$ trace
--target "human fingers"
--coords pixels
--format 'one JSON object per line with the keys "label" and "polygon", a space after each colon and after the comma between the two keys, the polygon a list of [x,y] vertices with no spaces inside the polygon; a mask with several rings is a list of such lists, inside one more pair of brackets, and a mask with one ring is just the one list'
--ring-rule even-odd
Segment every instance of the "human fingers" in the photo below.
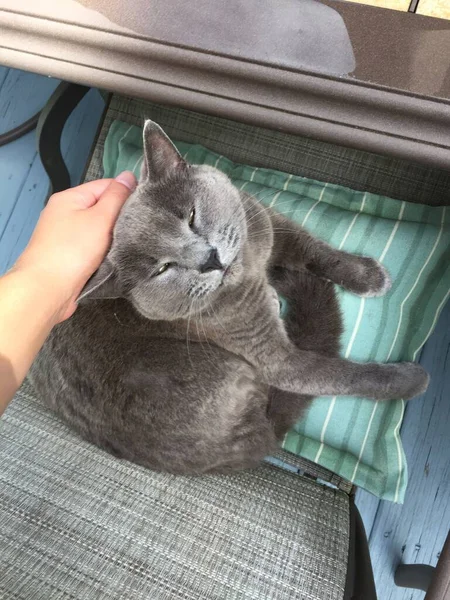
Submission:
{"label": "human fingers", "polygon": [[106,178],[88,182],[67,190],[53,194],[49,201],[49,205],[61,206],[63,201],[65,207],[86,209],[90,207],[97,203],[97,202],[113,180],[110,178]]}
{"label": "human fingers", "polygon": [[115,221],[124,203],[137,186],[137,180],[133,173],[129,171],[125,171],[112,180],[99,199],[94,209],[97,213],[101,213],[103,216],[108,217]]}

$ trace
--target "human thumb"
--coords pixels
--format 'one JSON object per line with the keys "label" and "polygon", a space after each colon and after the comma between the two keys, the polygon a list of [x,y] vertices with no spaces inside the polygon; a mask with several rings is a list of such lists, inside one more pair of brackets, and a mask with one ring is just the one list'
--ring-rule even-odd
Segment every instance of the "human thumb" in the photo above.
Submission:
{"label": "human thumb", "polygon": [[131,194],[136,189],[137,183],[136,176],[130,171],[124,171],[113,180],[102,194],[93,210],[100,212],[106,217],[110,217],[114,220],[116,219],[125,202]]}

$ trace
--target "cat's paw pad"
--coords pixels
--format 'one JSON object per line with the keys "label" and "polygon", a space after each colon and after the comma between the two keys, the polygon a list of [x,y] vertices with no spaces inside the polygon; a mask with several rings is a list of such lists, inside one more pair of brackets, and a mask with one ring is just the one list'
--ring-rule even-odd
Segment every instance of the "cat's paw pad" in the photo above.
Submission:
{"label": "cat's paw pad", "polygon": [[366,298],[382,296],[388,292],[391,287],[392,283],[391,277],[383,265],[373,258],[367,257],[359,257],[358,264],[359,275],[357,284],[354,291],[359,295]]}
{"label": "cat's paw pad", "polygon": [[391,397],[407,400],[424,393],[428,386],[430,378],[427,372],[418,364],[410,362],[406,362],[393,365],[394,375],[392,382],[392,393]]}

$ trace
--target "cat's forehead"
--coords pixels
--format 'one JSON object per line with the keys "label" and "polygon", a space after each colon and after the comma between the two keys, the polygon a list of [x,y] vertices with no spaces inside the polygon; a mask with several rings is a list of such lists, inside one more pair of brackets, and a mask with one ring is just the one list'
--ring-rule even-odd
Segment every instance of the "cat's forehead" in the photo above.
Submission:
{"label": "cat's forehead", "polygon": [[220,219],[223,210],[230,206],[230,199],[233,193],[239,194],[226,175],[211,167],[202,165],[189,168],[155,185],[150,182],[141,183],[133,195],[126,204],[122,212],[116,229],[126,229],[126,240],[132,235],[134,239],[152,235],[163,235],[176,238],[183,234],[186,222],[189,218],[192,209],[196,209],[198,215],[215,217]]}
{"label": "cat's forehead", "polygon": [[137,198],[138,202],[142,207],[157,213],[162,212],[166,214],[172,212],[179,216],[185,212],[188,205],[192,204],[192,199],[195,194],[195,190],[189,178],[182,176],[177,177],[173,177],[166,181],[161,182],[157,185],[153,185],[149,183],[142,185],[137,191]]}
{"label": "cat's forehead", "polygon": [[191,166],[185,171],[160,183],[156,186],[150,182],[138,187],[137,198],[138,202],[156,213],[161,212],[166,216],[169,212],[182,219],[194,207],[202,204],[216,207],[234,188],[227,176],[212,167],[202,165],[200,166]]}
{"label": "cat's forehead", "polygon": [[237,192],[229,178],[223,173],[216,168],[205,165],[198,165],[193,171],[191,179],[193,188],[199,191],[205,195],[205,197],[219,198],[224,194],[228,194],[233,191]]}
{"label": "cat's forehead", "polygon": [[183,225],[186,220],[186,216],[183,212],[181,204],[176,205],[173,201],[162,203],[151,201],[143,195],[130,202],[124,209],[120,219],[117,221],[116,230],[120,228],[122,240],[144,242],[149,239],[157,242],[159,239],[178,238],[183,232]]}

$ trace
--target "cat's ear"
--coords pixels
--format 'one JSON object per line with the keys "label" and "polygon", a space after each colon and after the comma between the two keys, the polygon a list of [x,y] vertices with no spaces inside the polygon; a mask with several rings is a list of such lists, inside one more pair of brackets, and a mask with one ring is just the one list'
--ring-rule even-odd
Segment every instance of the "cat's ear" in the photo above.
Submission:
{"label": "cat's ear", "polygon": [[120,286],[118,282],[116,272],[111,262],[106,258],[97,270],[88,281],[77,299],[78,302],[88,299],[111,299],[121,297]]}
{"label": "cat's ear", "polygon": [[143,132],[143,143],[144,153],[140,177],[141,182],[147,181],[154,182],[168,177],[179,169],[183,168],[187,165],[184,160],[168,137],[160,127],[154,122],[150,120],[146,120]]}

